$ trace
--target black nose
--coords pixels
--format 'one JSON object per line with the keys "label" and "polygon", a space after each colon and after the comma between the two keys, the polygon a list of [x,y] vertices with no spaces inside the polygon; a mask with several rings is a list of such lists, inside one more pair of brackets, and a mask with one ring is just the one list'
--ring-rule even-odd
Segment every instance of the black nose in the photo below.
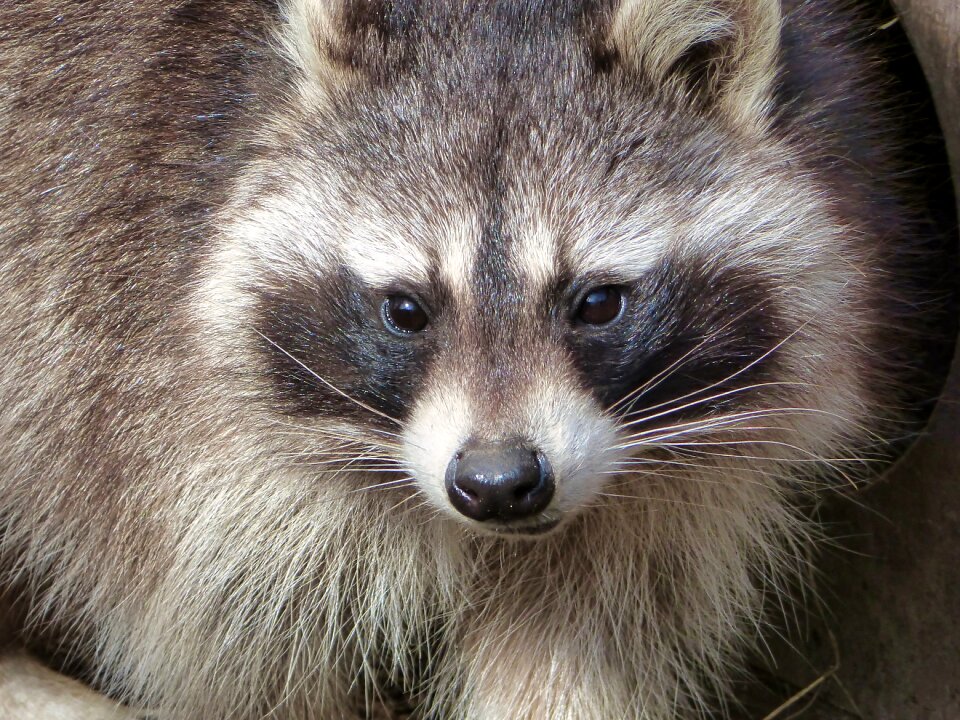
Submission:
{"label": "black nose", "polygon": [[535,515],[546,508],[553,496],[555,487],[552,471],[545,457],[541,454],[515,445],[491,444],[468,447],[458,453],[448,467],[445,480],[447,492],[453,506],[465,516],[478,521],[493,520],[515,520]]}

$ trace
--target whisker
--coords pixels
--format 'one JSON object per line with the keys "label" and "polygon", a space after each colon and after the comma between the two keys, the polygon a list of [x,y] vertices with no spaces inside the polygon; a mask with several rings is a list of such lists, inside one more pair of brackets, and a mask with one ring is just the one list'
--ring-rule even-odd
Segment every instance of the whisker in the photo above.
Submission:
{"label": "whisker", "polygon": [[321,469],[313,471],[309,474],[317,476],[332,476],[359,475],[395,474],[404,472],[404,468],[391,468],[387,469],[373,468],[358,466],[353,466],[349,467],[345,467]]}
{"label": "whisker", "polygon": [[283,354],[296,363],[314,378],[339,395],[360,407],[398,426],[402,427],[402,423],[398,420],[387,414],[351,396],[338,388],[317,373],[300,360],[255,328],[254,332]]}
{"label": "whisker", "polygon": [[814,456],[810,458],[787,458],[740,455],[735,453],[727,454],[699,451],[703,454],[708,454],[712,456],[717,456],[758,460],[774,460],[786,462],[804,462],[808,463],[829,462],[883,463],[887,461],[883,458],[857,457],[836,457],[826,458],[817,456],[807,449],[791,444],[778,441],[766,440],[741,440],[708,442],[710,441],[698,441],[671,443],[671,447],[679,447],[683,448],[705,446],[752,445],[762,444],[780,446]]}
{"label": "whisker", "polygon": [[386,468],[392,466],[400,466],[400,463],[387,457],[348,454],[350,455],[329,455],[325,453],[321,453],[307,452],[309,453],[283,454],[276,456],[285,459],[296,460],[300,458],[316,458],[318,459],[304,460],[298,464],[310,466],[319,466],[350,462],[367,462],[374,463],[374,467]]}
{"label": "whisker", "polygon": [[[422,491],[415,485],[412,486],[416,488],[416,491],[406,496],[386,510],[389,513],[395,511],[409,501],[422,495]],[[430,503],[428,499],[424,499],[419,503],[404,510],[405,513],[413,512],[418,508],[422,507]]]}
{"label": "whisker", "polygon": [[[881,462],[880,458],[824,458],[805,448],[786,443],[776,442],[777,445],[791,449],[808,456],[807,458],[781,458],[780,462],[824,464],[838,474],[855,489],[858,487],[856,481],[842,468],[837,463],[854,463]],[[710,443],[714,445],[731,445],[741,443],[749,444],[751,441],[732,441],[726,442]],[[676,447],[683,447],[684,443],[677,443]]]}
{"label": "whisker", "polygon": [[[809,386],[809,384],[791,381],[771,381],[741,387],[721,392],[704,398],[698,399],[677,407],[673,407],[655,414],[645,416],[622,423],[620,427],[630,427],[648,422],[652,420],[672,414],[713,401],[751,390],[765,387],[782,386]],[[675,400],[645,409],[649,411],[668,406],[674,402],[679,402],[700,392],[704,392],[710,388],[704,388],[703,390],[688,394]]]}
{"label": "whisker", "polygon": [[[672,477],[688,477],[690,469],[707,471],[711,473],[717,472],[718,466],[694,462],[695,458],[686,458],[686,461],[667,459],[661,461],[663,466],[660,471],[643,471],[643,474],[656,476],[665,475]],[[758,475],[765,478],[776,478],[776,474],[770,471],[751,467],[737,468],[737,475],[745,474]],[[636,471],[628,466],[624,469],[610,472],[610,474],[621,475],[632,474]],[[697,477],[697,481],[713,484],[723,485],[727,481],[713,480]]]}
{"label": "whisker", "polygon": [[350,494],[360,492],[364,492],[382,489],[388,489],[409,486],[414,486],[414,478],[409,476],[393,480],[350,490]]}
{"label": "whisker", "polygon": [[700,342],[663,370],[656,374],[649,380],[642,384],[606,409],[606,413],[610,414],[614,414],[619,407],[626,403],[635,399],[639,399],[643,395],[657,387],[664,379],[677,370],[691,357],[707,344],[714,335],[706,335]]}
{"label": "whisker", "polygon": [[596,497],[651,503],[660,503],[707,510],[714,512],[719,511],[725,514],[732,515],[736,513],[733,510],[703,503],[698,503],[682,499],[652,496],[619,494],[614,493],[598,492]]}
{"label": "whisker", "polygon": [[[266,418],[267,422],[298,431],[297,433],[290,433],[291,436],[299,437],[303,435],[318,435],[342,441],[346,443],[368,444],[374,441],[369,438],[362,438],[350,435],[345,435],[326,428],[308,425],[301,425],[274,418]],[[364,427],[362,432],[372,432],[400,440],[404,440],[402,435],[378,428]],[[390,447],[399,447],[399,445],[389,440],[381,440],[377,443]]]}
{"label": "whisker", "polygon": [[[728,376],[701,389],[696,390],[673,401],[682,401],[690,397],[710,390],[732,380],[758,364],[775,352],[799,333],[810,323],[809,319],[803,323],[795,330],[790,333],[769,349],[743,367]],[[706,336],[697,346],[684,356],[690,355],[711,340],[717,333],[726,329],[758,307],[759,303],[746,310],[738,316],[734,317],[711,335]],[[675,363],[667,369],[666,374],[660,373],[661,377],[657,381],[657,376],[653,377],[657,382],[651,385],[649,381],[642,386],[634,399],[639,400],[642,396],[664,381],[669,375],[678,370],[680,366]]]}
{"label": "whisker", "polygon": [[[793,407],[784,407],[780,408],[764,408],[733,413],[700,420],[677,424],[663,428],[655,428],[635,433],[625,438],[626,444],[615,446],[614,450],[645,444],[652,444],[673,436],[716,427],[724,427],[745,420],[762,417],[810,414],[824,415],[846,421],[845,417],[833,412],[815,408]],[[644,441],[631,444],[631,441],[645,438]]]}
{"label": "whisker", "polygon": [[706,335],[695,346],[676,361],[635,390],[630,392],[622,399],[609,408],[611,412],[632,396],[639,397],[653,389],[673,372],[679,369],[686,361],[690,357],[711,341],[719,332],[723,332],[730,327],[737,321],[759,307],[759,302],[753,306],[744,310],[740,315],[730,318],[725,324]]}
{"label": "whisker", "polygon": [[746,411],[685,422],[657,428],[641,431],[625,436],[621,444],[616,445],[611,449],[626,449],[643,445],[653,445],[667,438],[717,427],[723,427],[741,421],[774,414],[772,410],[764,411]]}

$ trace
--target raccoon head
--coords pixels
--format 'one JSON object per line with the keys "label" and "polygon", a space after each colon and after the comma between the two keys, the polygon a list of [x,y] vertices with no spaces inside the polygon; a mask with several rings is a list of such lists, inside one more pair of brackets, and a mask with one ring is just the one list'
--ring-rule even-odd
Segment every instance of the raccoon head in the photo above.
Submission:
{"label": "raccoon head", "polygon": [[869,262],[789,140],[770,130],[779,26],[778,3],[725,0],[516,3],[291,0],[279,38],[288,69],[270,121],[250,140],[256,154],[232,204],[216,284],[223,325],[260,348],[257,362],[268,405],[339,438],[334,449],[360,469],[399,472],[437,509],[477,530],[526,535],[546,532],[593,505],[637,501],[649,481],[679,489],[693,482],[765,484],[778,493],[804,461],[826,457],[857,439],[868,392],[862,366],[867,291],[857,266]]}

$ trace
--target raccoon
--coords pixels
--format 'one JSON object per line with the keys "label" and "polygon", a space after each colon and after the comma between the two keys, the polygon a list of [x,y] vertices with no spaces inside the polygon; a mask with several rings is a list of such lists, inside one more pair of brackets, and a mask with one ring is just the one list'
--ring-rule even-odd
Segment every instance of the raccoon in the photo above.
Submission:
{"label": "raccoon", "polygon": [[0,21],[0,547],[12,661],[40,668],[21,648],[108,697],[177,720],[366,718],[386,708],[424,718],[581,720],[695,718],[726,714],[731,677],[775,605],[803,571],[816,528],[805,508],[824,493],[866,481],[917,426],[934,387],[923,372],[937,320],[935,279],[946,265],[919,216],[885,72],[859,17],[842,0],[148,0],[139,2],[25,0]]}

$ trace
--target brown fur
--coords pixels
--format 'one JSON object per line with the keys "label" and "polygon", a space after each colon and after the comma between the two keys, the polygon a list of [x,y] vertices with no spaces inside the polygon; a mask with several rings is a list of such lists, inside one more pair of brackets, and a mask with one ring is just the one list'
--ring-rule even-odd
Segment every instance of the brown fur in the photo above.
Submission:
{"label": "brown fur", "polygon": [[[762,624],[764,599],[779,594],[802,565],[811,527],[796,501],[831,485],[809,470],[812,459],[854,481],[902,429],[915,429],[915,400],[928,389],[905,359],[922,355],[925,243],[898,174],[897,140],[872,55],[828,18],[839,4],[727,0],[535,4],[375,1],[59,3],[31,0],[0,19],[0,466],[0,558],[17,612],[10,612],[13,646],[28,645],[118,700],[190,718],[341,718],[385,704],[393,691],[435,717],[471,720],[699,717],[723,704],[730,670]],[[721,456],[647,476],[616,454],[669,460],[677,446],[613,448],[630,433],[586,387],[601,371],[582,372],[545,326],[539,300],[584,271],[620,271],[654,300],[666,294],[663,325],[701,328],[715,349],[733,348],[731,322],[769,372],[744,394],[739,421],[702,430]],[[454,518],[437,479],[466,428],[491,438],[526,432],[552,448],[567,481],[549,512],[562,526],[544,538],[512,543]],[[344,266],[373,285],[402,269],[405,280],[430,286],[451,311],[438,320],[431,360],[369,392],[361,354],[315,338],[339,321]],[[789,55],[777,34],[781,18],[824,64],[788,64],[795,78],[775,64]],[[392,379],[389,355],[361,346],[376,372]],[[363,492],[383,479],[376,464],[414,480]],[[764,436],[754,427],[770,408],[787,408]]]}

